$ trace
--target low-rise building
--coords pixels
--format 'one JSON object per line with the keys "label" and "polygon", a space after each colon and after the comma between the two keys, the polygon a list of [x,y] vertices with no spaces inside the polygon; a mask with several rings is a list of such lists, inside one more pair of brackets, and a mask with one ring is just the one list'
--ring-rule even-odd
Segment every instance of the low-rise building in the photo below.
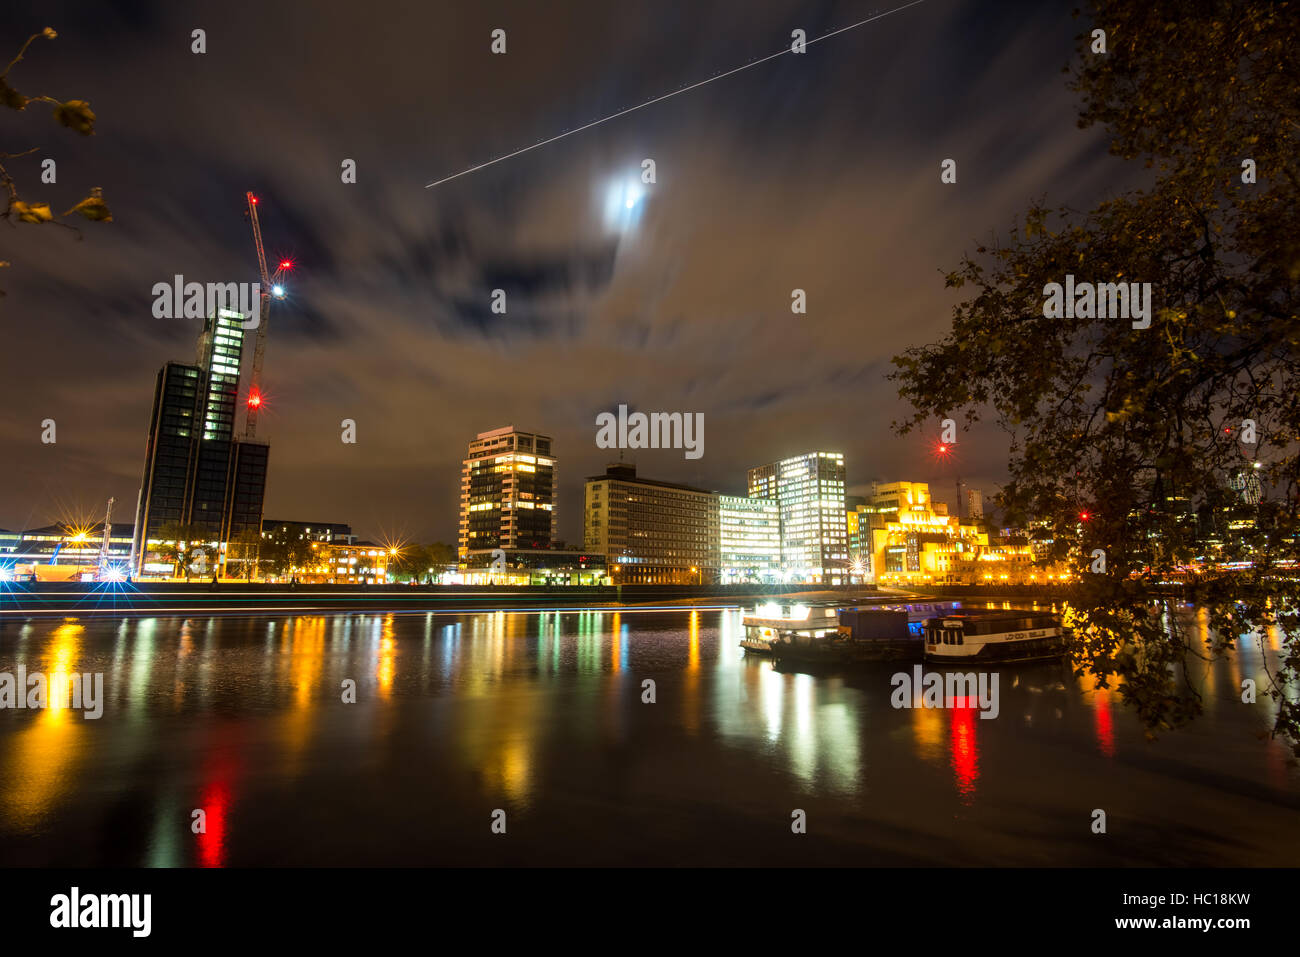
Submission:
{"label": "low-rise building", "polygon": [[391,552],[380,545],[365,541],[349,543],[348,542],[310,542],[308,555],[300,563],[271,578],[277,581],[295,581],[305,584],[321,584],[360,585],[383,584],[387,583],[387,567]]}
{"label": "low-rise building", "polygon": [[294,537],[305,541],[328,542],[340,541],[346,543],[355,541],[351,526],[345,523],[331,523],[265,519],[260,527],[263,538],[269,538],[277,535]]}
{"label": "low-rise building", "polygon": [[610,583],[605,556],[594,552],[585,552],[560,549],[478,549],[469,551],[461,560],[457,577],[460,584],[543,585],[600,585]]}

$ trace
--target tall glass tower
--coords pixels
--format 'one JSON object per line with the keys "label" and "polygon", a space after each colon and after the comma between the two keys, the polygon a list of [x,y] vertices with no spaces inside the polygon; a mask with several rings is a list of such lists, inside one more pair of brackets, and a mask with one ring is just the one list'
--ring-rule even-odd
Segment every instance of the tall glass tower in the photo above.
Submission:
{"label": "tall glass tower", "polygon": [[785,574],[790,580],[823,584],[848,583],[849,565],[845,503],[845,467],[842,453],[817,451],[803,454],[749,470],[749,495],[756,498],[776,498],[779,506],[781,537],[781,561]]}
{"label": "tall glass tower", "polygon": [[241,313],[220,309],[206,320],[200,336],[194,365],[167,362],[158,374],[133,540],[132,564],[136,574],[165,573],[169,566],[151,554],[151,542],[157,542],[157,530],[171,523],[194,526],[212,543],[223,545],[242,530],[260,530],[269,451],[266,442],[240,440],[234,436],[244,335]]}

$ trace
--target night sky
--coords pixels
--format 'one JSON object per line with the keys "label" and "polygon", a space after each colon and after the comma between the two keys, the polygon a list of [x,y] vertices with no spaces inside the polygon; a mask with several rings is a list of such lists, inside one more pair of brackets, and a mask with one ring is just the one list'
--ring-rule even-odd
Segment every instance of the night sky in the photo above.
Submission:
{"label": "night sky", "polygon": [[[704,413],[704,456],[694,461],[675,450],[627,453],[643,475],[741,494],[748,467],[813,448],[844,451],[851,493],[877,479],[932,481],[939,499],[955,500],[951,467],[933,464],[930,437],[897,437],[888,426],[906,413],[886,375],[894,353],[944,335],[956,295],[942,284],[963,253],[1009,230],[1032,198],[1085,208],[1125,187],[1136,171],[1106,154],[1102,131],[1076,129],[1077,105],[1061,72],[1086,21],[1071,16],[1072,3],[927,2],[429,190],[424,184],[788,47],[795,27],[813,38],[891,7],[858,2],[368,2],[80,4],[18,2],[0,12],[5,63],[28,35],[51,25],[60,37],[36,42],[9,80],[21,92],[90,100],[98,133],[87,139],[54,125],[45,106],[0,111],[0,152],[43,151],[8,164],[23,196],[63,210],[100,185],[115,222],[84,225],[84,240],[54,226],[0,226],[0,289],[0,527],[15,529],[71,518],[99,520],[106,497],[117,496],[117,521],[131,522],[140,480],[155,373],[165,360],[192,361],[199,320],[153,319],[151,286],[178,273],[197,281],[256,281],[256,263],[242,195],[258,193],[268,256],[296,260],[289,298],[273,316],[264,379],[268,402],[258,433],[272,442],[266,517],[351,523],[362,536],[455,540],[460,462],[475,433],[507,425],[552,434],[560,470],[560,537],[581,543],[581,482],[612,459],[595,445],[596,414],[617,408]],[[961,477],[991,494],[1002,475],[1006,440],[992,427],[960,438]],[[658,179],[631,213],[608,197],[638,181],[645,157],[655,159]],[[40,184],[41,157],[58,160],[58,184]],[[958,159],[958,184],[940,183],[940,162]],[[790,313],[793,288],[807,290],[808,315]],[[507,315],[490,312],[491,289],[507,291]],[[339,441],[343,418],[357,421],[357,445]],[[507,30],[507,54],[490,53],[490,32]],[[40,443],[44,418],[57,420],[58,444]],[[192,29],[207,30],[207,54],[191,54]],[[357,161],[357,184],[340,182],[343,159]]]}

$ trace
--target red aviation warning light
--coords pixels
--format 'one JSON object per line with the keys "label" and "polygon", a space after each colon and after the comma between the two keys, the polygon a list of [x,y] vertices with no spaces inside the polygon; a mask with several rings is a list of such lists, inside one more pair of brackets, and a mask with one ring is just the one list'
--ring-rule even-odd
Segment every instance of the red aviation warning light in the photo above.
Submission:
{"label": "red aviation warning light", "polygon": [[1090,513],[1087,511],[1082,511],[1079,516],[1080,520],[1087,522],[1090,518]]}
{"label": "red aviation warning light", "polygon": [[253,409],[258,409],[262,403],[262,397],[259,391],[251,391],[247,401],[248,406]]}

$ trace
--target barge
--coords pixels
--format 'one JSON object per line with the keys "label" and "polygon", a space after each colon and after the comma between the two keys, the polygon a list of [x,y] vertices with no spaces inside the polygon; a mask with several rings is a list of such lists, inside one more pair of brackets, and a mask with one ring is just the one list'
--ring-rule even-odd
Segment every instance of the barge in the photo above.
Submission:
{"label": "barge", "polygon": [[909,629],[908,611],[876,608],[812,609],[795,606],[786,613],[774,614],[771,608],[743,617],[745,635],[741,642],[747,653],[768,655],[778,662],[794,662],[808,664],[844,664],[919,658],[922,644]]}
{"label": "barge", "polygon": [[784,605],[768,604],[758,607],[753,614],[745,615],[742,620],[744,635],[740,643],[747,653],[762,655],[770,655],[775,642],[787,636],[795,636],[809,640],[822,638],[829,633],[837,633],[839,628],[839,617],[834,609],[824,608],[811,609],[802,605]]}
{"label": "barge", "polygon": [[1030,661],[1061,657],[1065,651],[1065,632],[1058,617],[1049,613],[1025,610],[1009,610],[977,614],[954,614],[926,619],[924,653],[927,660],[959,663],[973,660],[984,661]]}

